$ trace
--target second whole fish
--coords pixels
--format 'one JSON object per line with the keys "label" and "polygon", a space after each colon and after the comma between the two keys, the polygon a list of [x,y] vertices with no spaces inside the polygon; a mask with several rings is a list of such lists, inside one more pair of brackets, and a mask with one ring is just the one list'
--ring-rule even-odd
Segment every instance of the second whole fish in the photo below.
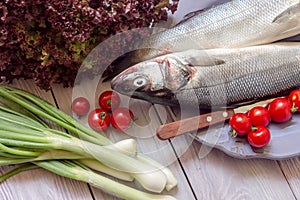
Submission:
{"label": "second whole fish", "polygon": [[141,61],[156,57],[168,53],[182,51],[190,49],[234,48],[251,46],[265,44],[290,37],[300,33],[300,0],[233,0],[226,3],[221,4],[205,10],[196,12],[188,17],[182,22],[171,28],[151,36],[143,41],[138,50],[131,52],[115,64],[114,68],[106,74],[111,78],[126,68]]}
{"label": "second whole fish", "polygon": [[300,85],[300,42],[290,42],[286,43],[276,43],[265,45],[241,48],[201,50],[191,50],[169,54],[154,58],[137,64],[124,71],[112,80],[111,84],[113,89],[121,93],[132,97],[146,100],[153,103],[175,106],[198,106],[203,108],[222,107],[232,107],[272,97],[283,95]]}

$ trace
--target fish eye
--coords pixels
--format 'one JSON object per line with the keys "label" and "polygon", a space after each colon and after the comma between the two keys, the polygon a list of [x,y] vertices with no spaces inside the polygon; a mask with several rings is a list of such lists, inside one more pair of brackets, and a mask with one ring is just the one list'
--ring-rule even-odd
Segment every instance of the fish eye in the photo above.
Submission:
{"label": "fish eye", "polygon": [[140,77],[138,78],[136,78],[133,83],[136,87],[140,87],[144,86],[147,82],[148,81],[144,78]]}

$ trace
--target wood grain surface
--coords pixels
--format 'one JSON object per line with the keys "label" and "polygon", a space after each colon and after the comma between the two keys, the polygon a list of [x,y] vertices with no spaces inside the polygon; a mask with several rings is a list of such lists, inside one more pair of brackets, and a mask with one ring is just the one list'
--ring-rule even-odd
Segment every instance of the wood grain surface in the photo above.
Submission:
{"label": "wood grain surface", "polygon": [[[106,136],[115,141],[126,138],[135,138],[138,142],[138,150],[169,167],[175,175],[179,182],[178,187],[169,192],[163,192],[172,195],[180,200],[207,199],[205,200],[234,199],[260,200],[263,199],[300,199],[300,162],[299,158],[280,161],[275,161],[260,159],[256,159],[242,160],[230,157],[222,152],[202,145],[189,135],[184,135],[176,137],[170,140],[160,141],[155,134],[158,127],[163,123],[174,121],[180,116],[174,114],[172,110],[166,107],[158,105],[154,106],[148,103],[141,101],[131,100],[127,102],[134,112],[136,117],[135,125],[129,132],[123,133],[117,132],[111,129],[106,132]],[[53,199],[72,200],[76,199],[117,200],[118,198],[104,192],[99,189],[84,183],[58,176],[42,169],[37,169],[19,174],[0,184],[0,199],[11,200],[26,199],[33,199],[46,200]],[[47,100],[71,115],[70,104],[74,95],[81,89],[68,88],[64,88],[59,85],[55,86],[52,91],[47,92],[39,90],[31,81],[20,80],[15,82],[14,86],[27,90]],[[108,88],[105,86],[98,89],[90,98],[97,98],[101,91]],[[6,166],[0,168],[2,174],[15,166]],[[135,183],[124,183],[138,188],[141,187]],[[83,90],[83,94],[90,95],[89,90]],[[122,100],[127,101],[126,97],[122,97]],[[81,119],[84,123],[85,119]]]}

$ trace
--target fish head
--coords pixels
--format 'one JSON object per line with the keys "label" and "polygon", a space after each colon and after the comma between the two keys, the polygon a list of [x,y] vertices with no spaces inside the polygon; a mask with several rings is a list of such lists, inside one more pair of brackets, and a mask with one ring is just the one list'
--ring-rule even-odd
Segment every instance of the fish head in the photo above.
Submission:
{"label": "fish head", "polygon": [[122,93],[127,93],[137,91],[149,91],[158,90],[162,88],[162,76],[159,64],[155,62],[145,62],[138,64],[131,67],[127,69],[122,72],[112,80],[112,88]]}
{"label": "fish head", "polygon": [[122,72],[111,81],[112,90],[113,89],[122,94],[142,99],[147,100],[153,103],[161,103],[167,98],[171,104],[174,104],[170,102],[176,102],[176,93],[180,91],[188,82],[191,76],[191,72],[188,67],[178,57],[172,56],[167,56],[163,57],[160,57],[139,63],[127,69]]}

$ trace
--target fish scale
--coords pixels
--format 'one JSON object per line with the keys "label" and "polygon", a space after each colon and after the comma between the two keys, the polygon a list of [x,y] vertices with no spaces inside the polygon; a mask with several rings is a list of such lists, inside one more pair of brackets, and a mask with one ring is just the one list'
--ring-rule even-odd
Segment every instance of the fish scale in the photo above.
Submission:
{"label": "fish scale", "polygon": [[[190,48],[207,49],[223,47],[227,48],[242,47],[250,46],[260,44],[265,44],[277,40],[278,33],[288,30],[292,25],[288,23],[282,24],[272,23],[277,16],[293,5],[299,3],[299,0],[233,0],[233,1],[214,7],[189,19],[183,23],[176,26],[163,32],[153,36],[146,44],[146,46],[151,46],[157,49],[163,49],[167,46],[169,51],[185,50]],[[193,46],[186,45],[189,40]],[[290,36],[296,34],[292,32]],[[150,52],[149,56],[154,56]]]}
{"label": "fish scale", "polygon": [[[294,47],[289,46],[277,47],[273,45],[271,49],[264,46],[251,48],[252,50],[256,49],[258,53],[248,59],[240,61],[235,60],[231,63],[227,63],[221,66],[200,67],[196,68],[200,75],[196,74],[194,78],[195,83],[186,85],[186,87],[182,87],[180,91],[176,91],[177,98],[184,98],[178,96],[184,96],[188,93],[192,92],[187,90],[191,88],[193,89],[198,98],[186,98],[186,103],[193,105],[212,106],[229,105],[240,102],[263,98],[276,95],[284,94],[284,92],[297,86],[300,82],[300,64],[299,59],[295,56],[300,55],[300,49],[298,45]],[[265,52],[263,54],[261,49]]]}
{"label": "fish scale", "polygon": [[131,52],[126,55],[123,60],[114,63],[113,67],[109,69],[110,73],[105,75],[106,80],[112,78],[125,69],[133,65],[146,60],[170,53],[184,51],[190,49],[203,49],[226,48],[238,48],[266,44],[300,34],[300,0],[233,0],[211,8],[201,12],[197,12],[193,15],[175,26],[153,35],[140,41],[142,44],[138,46],[137,50]]}
{"label": "fish scale", "polygon": [[[234,106],[285,94],[296,87],[300,85],[300,42],[288,42],[284,43],[274,43],[266,45],[247,47],[241,48],[201,50],[191,50],[169,54],[152,59],[151,62],[147,61],[142,62],[124,71],[112,81],[112,87],[120,93],[142,99],[157,103],[169,105],[179,105],[198,106],[208,108],[215,107]],[[145,85],[134,85],[135,80],[143,80]],[[150,88],[148,85],[156,85],[156,90]],[[150,73],[155,75],[149,77]],[[164,76],[164,80],[160,79]]]}
{"label": "fish scale", "polygon": [[[295,46],[289,45],[288,46],[280,45],[265,46],[249,48],[243,48],[247,50],[240,53],[238,52],[240,51],[229,53],[233,56],[227,58],[226,64],[222,65],[218,65],[207,67],[193,67],[196,72],[201,73],[194,76],[203,76],[203,80],[202,83],[206,86],[213,84],[221,83],[231,81],[240,77],[249,74],[257,72],[263,72],[263,70],[273,69],[275,65],[276,66],[282,65],[286,65],[290,63],[298,63],[297,52],[300,55],[298,43],[297,42]],[[242,58],[243,54],[247,53],[252,52],[248,59],[247,57]],[[195,78],[194,80],[196,85],[199,86],[200,79]],[[187,86],[194,89],[193,82]],[[228,50],[225,49],[221,50],[216,50],[222,52],[222,51],[226,52]],[[208,51],[208,57],[210,54]],[[218,72],[219,76],[216,76]],[[209,51],[214,52],[215,50]],[[291,60],[288,59],[293,59],[293,61]],[[212,57],[215,55],[211,55]]]}

